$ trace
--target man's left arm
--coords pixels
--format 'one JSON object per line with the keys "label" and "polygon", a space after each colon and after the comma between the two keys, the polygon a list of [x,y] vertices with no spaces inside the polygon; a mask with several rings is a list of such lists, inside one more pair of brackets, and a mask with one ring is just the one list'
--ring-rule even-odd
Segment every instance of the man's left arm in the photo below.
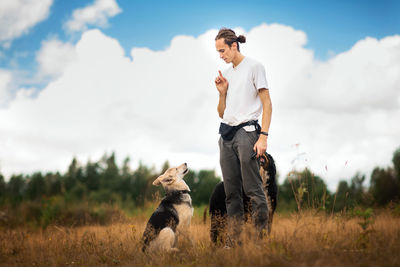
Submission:
{"label": "man's left arm", "polygon": [[[270,125],[271,119],[272,109],[272,105],[270,97],[269,90],[265,88],[262,88],[258,90],[258,92],[259,96],[262,103],[263,110],[262,115],[262,126],[261,131],[264,132],[268,133]],[[256,143],[253,148],[254,151],[257,152],[257,157],[258,157],[265,153],[267,148],[267,142],[268,136],[264,135],[265,134],[260,134],[258,141]]]}

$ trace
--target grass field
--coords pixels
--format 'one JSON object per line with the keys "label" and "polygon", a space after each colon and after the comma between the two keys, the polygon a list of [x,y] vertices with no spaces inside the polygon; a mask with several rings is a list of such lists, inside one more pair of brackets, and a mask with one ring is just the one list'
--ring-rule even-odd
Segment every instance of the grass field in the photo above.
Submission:
{"label": "grass field", "polygon": [[178,244],[179,252],[171,253],[145,254],[141,252],[140,240],[147,219],[147,213],[121,222],[117,221],[107,226],[86,226],[73,228],[56,226],[50,226],[45,229],[34,229],[24,228],[16,229],[2,228],[0,236],[0,265],[27,266],[231,266],[387,266],[400,266],[400,218],[393,215],[387,210],[376,212],[371,216],[327,215],[310,212],[287,214],[276,214],[271,235],[261,242],[244,241],[243,246],[228,250],[212,246],[209,237],[209,217],[204,224],[202,217],[202,210],[198,209],[190,227],[191,242],[184,239]]}

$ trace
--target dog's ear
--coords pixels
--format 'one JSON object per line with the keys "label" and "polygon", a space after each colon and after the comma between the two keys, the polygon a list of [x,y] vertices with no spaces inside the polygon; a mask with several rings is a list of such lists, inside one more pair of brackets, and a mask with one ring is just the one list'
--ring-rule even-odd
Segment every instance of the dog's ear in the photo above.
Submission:
{"label": "dog's ear", "polygon": [[163,183],[168,185],[172,184],[175,180],[173,177],[161,175],[162,176],[160,176],[155,180],[154,180],[152,184],[156,186],[158,186],[162,184]]}
{"label": "dog's ear", "polygon": [[267,168],[269,164],[269,160],[267,156],[265,155],[261,155],[260,160],[260,164],[261,166],[264,170],[267,169]]}
{"label": "dog's ear", "polygon": [[159,176],[156,180],[154,180],[152,184],[156,186],[162,185],[161,184],[160,178],[163,176]]}
{"label": "dog's ear", "polygon": [[161,179],[164,184],[168,184],[168,185],[172,184],[175,180],[175,178],[170,176],[167,176]]}
{"label": "dog's ear", "polygon": [[265,155],[264,154],[265,159],[265,163],[267,167],[269,164],[269,158]]}

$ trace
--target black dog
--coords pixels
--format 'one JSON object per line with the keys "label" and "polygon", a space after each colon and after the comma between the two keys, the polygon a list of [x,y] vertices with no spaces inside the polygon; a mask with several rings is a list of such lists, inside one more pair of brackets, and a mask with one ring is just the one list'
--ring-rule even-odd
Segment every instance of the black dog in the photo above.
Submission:
{"label": "black dog", "polygon": [[[210,198],[209,209],[211,220],[211,225],[210,236],[213,243],[217,243],[224,244],[224,234],[226,230],[226,217],[227,211],[225,201],[226,196],[223,182],[219,182],[216,186]],[[268,210],[268,233],[270,233],[272,225],[273,215],[277,205],[277,195],[278,191],[276,179],[276,168],[274,160],[270,154],[266,153],[260,157],[260,172],[263,182],[263,187],[267,202]],[[243,199],[245,218],[251,216],[251,211],[250,198],[246,196],[243,191]]]}

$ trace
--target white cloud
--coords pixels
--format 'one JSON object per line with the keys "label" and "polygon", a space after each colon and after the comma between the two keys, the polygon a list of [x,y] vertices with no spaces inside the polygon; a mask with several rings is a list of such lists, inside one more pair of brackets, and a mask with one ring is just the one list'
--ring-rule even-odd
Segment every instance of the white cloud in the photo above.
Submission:
{"label": "white cloud", "polygon": [[73,45],[68,43],[64,43],[57,39],[51,39],[46,41],[42,42],[42,46],[40,50],[36,53],[36,59],[39,64],[39,69],[38,76],[41,77],[47,77],[45,76],[56,77],[63,73],[65,66],[76,59],[75,49]]}
{"label": "white cloud", "polygon": [[0,108],[8,102],[10,97],[9,87],[10,81],[11,83],[12,76],[11,72],[10,72],[6,70],[0,69]]}
{"label": "white cloud", "polygon": [[[181,150],[187,151],[186,146],[198,147],[203,145],[207,139],[206,133],[198,138],[200,143],[189,142],[188,138],[198,131],[196,124],[198,120],[191,122],[188,115],[201,116],[202,107],[209,105],[207,112],[215,123],[204,129],[217,139],[216,128],[218,122],[214,115],[214,104],[201,101],[202,95],[214,97],[214,89],[209,86],[215,72],[204,67],[199,77],[210,76],[202,80],[192,77],[190,87],[185,86],[183,93],[181,75],[192,75],[185,66],[189,64],[190,51],[186,51],[181,58],[181,51],[187,44],[194,45],[213,61],[207,50],[202,49],[203,44],[193,37],[176,37],[171,48],[164,52],[143,51],[139,49],[132,50],[134,61],[124,56],[124,52],[117,41],[106,36],[97,30],[85,32],[75,48],[77,59],[66,66],[64,72],[58,79],[51,83],[35,99],[22,96],[13,102],[8,110],[0,111],[0,136],[7,136],[0,150],[1,167],[4,174],[24,170],[30,171],[51,168],[65,168],[73,154],[84,157],[98,157],[105,151],[116,150],[118,155],[124,156],[130,154],[133,159],[146,159],[165,161],[171,153],[179,154]],[[193,110],[191,106],[199,100],[199,110]],[[176,65],[171,66],[170,59],[177,56]],[[214,144],[208,144],[208,151],[213,151]],[[188,161],[195,156],[190,155],[181,160]],[[216,65],[205,62],[198,66]],[[24,168],[20,169],[20,160],[24,161]],[[199,62],[202,55],[194,55]],[[183,142],[184,147],[179,143],[180,135]],[[186,117],[185,110],[192,110]],[[169,144],[170,139],[176,143]]]}
{"label": "white cloud", "polygon": [[116,2],[116,0],[96,0],[93,4],[81,9],[77,9],[73,12],[72,17],[69,21],[66,22],[65,26],[68,30],[72,32],[77,31],[81,31],[86,30],[88,25],[104,27],[108,25],[108,18],[114,16],[118,14],[122,11]]}
{"label": "white cloud", "polygon": [[[176,36],[165,51],[153,51],[146,48],[133,48],[130,53],[132,58],[126,57],[124,51],[118,42],[97,30],[91,30],[82,34],[81,40],[72,48],[67,48],[76,57],[57,72],[62,73],[33,99],[25,89],[8,108],[0,111],[0,167],[4,174],[42,170],[65,170],[73,155],[84,161],[89,158],[97,160],[105,151],[116,151],[117,156],[124,157],[128,155],[136,162],[141,159],[147,164],[159,166],[167,159],[173,164],[184,162],[195,168],[219,168],[217,139],[218,140],[217,92],[213,83],[217,70],[227,67],[219,58],[214,46],[215,29],[196,37],[188,36]],[[282,177],[292,169],[307,166],[327,180],[331,189],[335,189],[338,179],[351,177],[357,170],[367,174],[373,167],[389,165],[393,150],[399,145],[400,127],[395,119],[400,117],[400,98],[395,93],[398,83],[400,36],[392,36],[379,40],[368,38],[361,40],[348,51],[337,55],[325,62],[316,61],[311,50],[303,48],[308,40],[305,33],[286,26],[276,24],[268,25],[263,24],[246,33],[247,43],[241,46],[243,53],[259,60],[265,65],[270,85],[273,104],[273,113],[268,150],[275,158]],[[56,41],[54,47],[65,47]]]}
{"label": "white cloud", "polygon": [[48,17],[50,8],[54,0],[2,0],[0,3],[0,41],[6,48],[10,46],[12,40],[28,32],[28,30],[34,26],[41,21]]}

